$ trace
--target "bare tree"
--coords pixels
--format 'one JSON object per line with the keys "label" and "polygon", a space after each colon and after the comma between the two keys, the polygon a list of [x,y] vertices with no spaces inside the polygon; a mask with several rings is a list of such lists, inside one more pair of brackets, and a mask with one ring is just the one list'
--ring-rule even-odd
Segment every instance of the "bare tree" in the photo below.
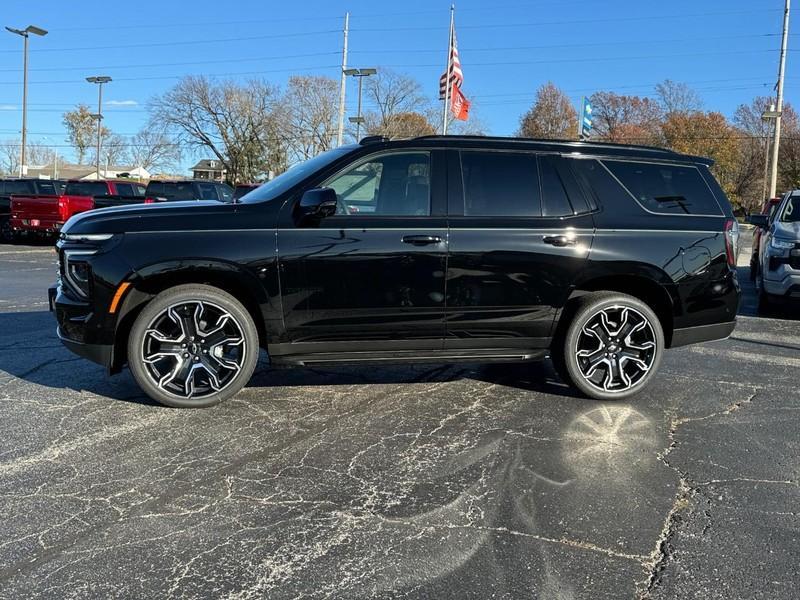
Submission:
{"label": "bare tree", "polygon": [[[84,104],[78,104],[75,110],[64,112],[62,121],[67,131],[67,141],[72,145],[75,150],[79,164],[83,164],[85,158],[88,150],[95,144],[97,132],[97,123],[88,106]],[[104,138],[110,135],[110,130],[104,126],[100,129]]]}
{"label": "bare tree", "polygon": [[330,78],[321,76],[292,76],[289,80],[285,99],[287,144],[294,160],[305,160],[331,148],[337,127],[339,82]]}
{"label": "bare tree", "polygon": [[661,129],[663,114],[657,102],[648,98],[621,95],[611,92],[597,92],[591,96],[594,135],[605,141],[624,143],[646,143],[659,145],[663,144]]}
{"label": "bare tree", "polygon": [[[106,165],[119,165],[128,162],[129,155],[128,150],[128,142],[126,138],[109,132],[109,134],[104,136],[102,140],[100,159],[101,169]],[[97,162],[96,157],[96,149],[93,149],[90,161],[93,164]]]}
{"label": "bare tree", "polygon": [[174,167],[180,160],[181,156],[180,145],[169,137],[165,129],[154,124],[149,124],[130,139],[128,151],[129,160],[134,167],[141,167],[149,171],[167,171]]}
{"label": "bare tree", "polygon": [[436,128],[424,114],[417,112],[401,112],[388,115],[385,119],[368,122],[366,131],[370,135],[382,135],[393,139],[400,138],[407,138],[436,134]]}
{"label": "bare tree", "polygon": [[577,135],[577,114],[567,95],[551,82],[547,82],[538,89],[534,104],[521,119],[518,135],[522,137],[527,137],[551,139],[574,139]]}
{"label": "bare tree", "polygon": [[667,79],[655,86],[656,98],[663,112],[668,116],[675,114],[688,114],[703,110],[703,102],[698,93],[686,84]]}
{"label": "bare tree", "polygon": [[251,80],[243,84],[231,81],[215,82],[203,76],[187,76],[165,94],[153,98],[149,104],[152,122],[170,132],[174,132],[177,139],[193,147],[205,149],[225,164],[230,182],[256,181],[270,171],[281,172],[287,167],[287,154],[281,128],[281,103],[277,88],[262,80]]}
{"label": "bare tree", "polygon": [[18,175],[19,171],[20,150],[21,142],[19,139],[5,139],[0,144],[0,170],[5,175],[10,175],[14,176]]}
{"label": "bare tree", "polygon": [[396,127],[397,122],[396,115],[403,113],[425,115],[430,106],[430,102],[422,92],[422,87],[418,81],[406,75],[387,69],[379,69],[377,74],[366,79],[365,84],[365,98],[375,108],[364,113],[367,131],[371,133],[390,136]]}

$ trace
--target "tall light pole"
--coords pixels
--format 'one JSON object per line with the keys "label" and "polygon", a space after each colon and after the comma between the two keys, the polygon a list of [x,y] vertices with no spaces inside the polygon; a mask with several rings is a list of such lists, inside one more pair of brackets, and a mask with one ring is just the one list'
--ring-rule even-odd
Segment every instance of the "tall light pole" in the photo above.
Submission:
{"label": "tall light pole", "polygon": [[339,109],[338,116],[337,147],[343,144],[344,121],[345,113],[346,83],[347,60],[348,48],[349,16],[349,12],[345,12],[345,17],[343,35],[343,42],[342,69],[340,87]]}
{"label": "tall light pole", "polygon": [[358,79],[358,94],[357,117],[350,117],[349,122],[357,124],[356,139],[357,143],[360,138],[360,129],[364,119],[362,115],[362,83],[364,78],[373,75],[377,73],[377,69],[373,68],[363,68],[359,69],[355,68],[351,68],[343,71],[346,76],[351,76]]}
{"label": "tall light pole", "polygon": [[790,0],[785,0],[785,6],[783,24],[782,39],[778,77],[777,88],[777,101],[774,134],[774,140],[772,150],[772,156],[770,186],[770,198],[775,196],[777,191],[777,183],[779,150],[781,130],[781,116],[783,109],[783,95],[786,55],[787,50],[790,4]]}
{"label": "tall light pole", "polygon": [[22,36],[24,40],[23,53],[23,99],[22,118],[21,141],[20,162],[19,173],[20,177],[24,176],[26,157],[27,114],[27,84],[28,62],[28,38],[30,34],[41,36],[45,36],[48,32],[41,28],[31,25],[22,30],[6,26],[6,29],[10,32]]}
{"label": "tall light pole", "polygon": [[98,111],[96,115],[97,121],[97,138],[96,161],[96,179],[100,180],[100,159],[101,149],[102,127],[102,88],[104,83],[112,82],[111,76],[94,76],[86,78],[87,82],[98,84]]}

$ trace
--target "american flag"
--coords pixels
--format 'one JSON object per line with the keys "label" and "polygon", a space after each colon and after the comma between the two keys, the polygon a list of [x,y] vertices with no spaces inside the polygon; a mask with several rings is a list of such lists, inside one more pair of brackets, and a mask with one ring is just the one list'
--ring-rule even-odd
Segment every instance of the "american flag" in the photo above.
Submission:
{"label": "american flag", "polygon": [[[446,71],[440,76],[440,85],[439,89],[440,95],[439,99],[443,101],[447,95],[447,98],[453,98],[453,88],[460,89],[463,82],[463,76],[457,47],[455,31],[452,31],[451,44],[448,63]],[[448,72],[450,77],[449,78],[450,88],[448,92]]]}

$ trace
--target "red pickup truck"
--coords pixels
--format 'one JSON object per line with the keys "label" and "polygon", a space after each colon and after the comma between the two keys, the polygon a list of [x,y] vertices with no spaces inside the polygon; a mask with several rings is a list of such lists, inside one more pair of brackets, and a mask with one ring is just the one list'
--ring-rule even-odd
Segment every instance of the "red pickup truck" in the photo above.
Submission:
{"label": "red pickup truck", "polygon": [[[44,234],[58,233],[63,225],[72,215],[96,208],[95,196],[109,197],[110,196],[128,199],[124,204],[141,197],[140,202],[144,202],[145,185],[127,180],[101,180],[97,181],[69,180],[62,195],[28,195],[12,196],[10,204],[10,223],[12,231],[16,234],[25,232]],[[109,202],[105,201],[101,206],[110,206]]]}

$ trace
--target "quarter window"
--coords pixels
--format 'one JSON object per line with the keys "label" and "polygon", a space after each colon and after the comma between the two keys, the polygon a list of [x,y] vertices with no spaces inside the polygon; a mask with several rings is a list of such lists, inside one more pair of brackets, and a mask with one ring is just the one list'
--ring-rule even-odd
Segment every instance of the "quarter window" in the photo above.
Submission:
{"label": "quarter window", "polygon": [[696,167],[606,160],[602,162],[637,200],[647,210],[658,213],[704,215],[721,215],[718,203]]}
{"label": "quarter window", "polygon": [[358,165],[336,176],[324,185],[335,190],[338,198],[336,215],[416,216],[430,216],[430,155],[426,152],[406,152],[402,153],[383,155]]}
{"label": "quarter window", "polygon": [[556,162],[560,158],[552,156],[543,156],[540,158],[541,180],[541,186],[543,199],[542,210],[543,216],[552,217],[556,217],[572,215],[574,212],[562,179],[556,167]]}
{"label": "quarter window", "polygon": [[515,217],[519,216],[536,217],[541,216],[541,200],[536,155],[526,153],[465,151],[461,153],[461,158],[464,193],[464,214],[468,216],[504,216]]}

